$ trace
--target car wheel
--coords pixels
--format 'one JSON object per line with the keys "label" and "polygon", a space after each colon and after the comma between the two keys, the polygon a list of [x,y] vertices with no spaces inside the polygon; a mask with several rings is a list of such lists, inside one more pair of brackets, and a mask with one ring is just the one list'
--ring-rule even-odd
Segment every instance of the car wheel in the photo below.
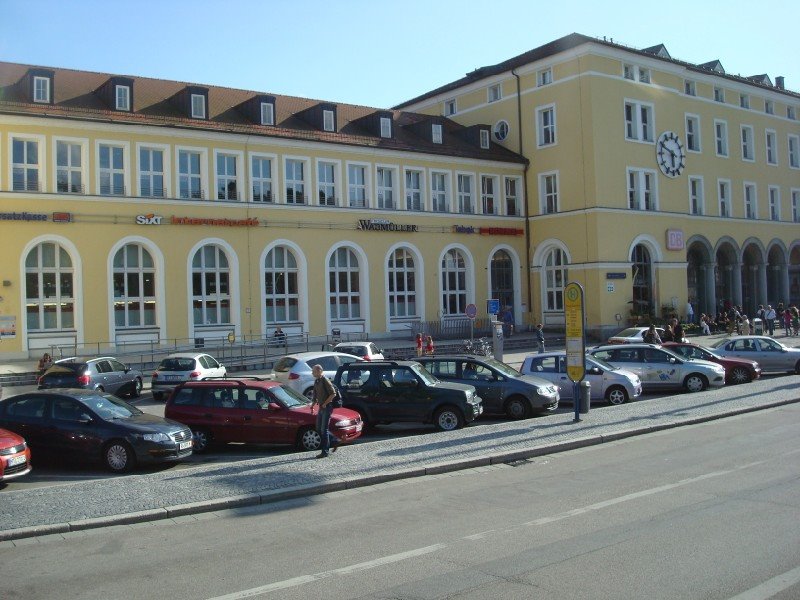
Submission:
{"label": "car wheel", "polygon": [[625,403],[629,401],[628,395],[625,389],[619,386],[615,386],[608,389],[605,395],[606,399],[610,404],[617,405]]}
{"label": "car wheel", "polygon": [[731,373],[730,379],[732,383],[737,384],[747,383],[752,380],[747,369],[743,367],[735,367]]}
{"label": "car wheel", "polygon": [[707,382],[705,378],[701,375],[697,374],[689,374],[684,381],[684,385],[685,389],[689,392],[699,392],[705,390],[707,386]]}
{"label": "car wheel", "polygon": [[512,419],[517,420],[528,418],[530,415],[530,410],[529,403],[524,398],[517,396],[513,396],[506,401],[505,406],[505,411],[508,417]]}
{"label": "car wheel", "polygon": [[464,427],[464,419],[461,413],[457,409],[450,407],[443,407],[437,411],[434,417],[434,421],[437,428],[443,431],[450,431]]}
{"label": "car wheel", "polygon": [[297,445],[300,450],[309,451],[315,451],[321,448],[321,435],[313,428],[307,427],[300,430],[298,434]]}
{"label": "car wheel", "polygon": [[192,430],[193,442],[193,453],[203,453],[207,451],[211,443],[212,437],[208,431],[201,429]]}
{"label": "car wheel", "polygon": [[103,454],[104,461],[108,469],[116,473],[122,473],[131,470],[135,463],[135,455],[130,445],[123,441],[115,440],[105,446]]}
{"label": "car wheel", "polygon": [[307,399],[312,400],[313,400],[313,386],[304,390],[303,394]]}
{"label": "car wheel", "polygon": [[132,384],[131,395],[132,398],[138,398],[141,394],[142,389],[143,385],[141,379],[137,377]]}

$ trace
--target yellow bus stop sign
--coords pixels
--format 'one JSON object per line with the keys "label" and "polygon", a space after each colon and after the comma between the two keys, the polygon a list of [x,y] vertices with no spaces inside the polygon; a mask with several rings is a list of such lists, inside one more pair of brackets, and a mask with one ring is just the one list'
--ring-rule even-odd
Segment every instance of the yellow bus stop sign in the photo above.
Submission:
{"label": "yellow bus stop sign", "polygon": [[569,282],[565,288],[564,293],[564,300],[566,335],[566,350],[567,374],[571,381],[575,383],[582,381],[585,376],[584,299],[584,292],[582,286],[575,282]]}

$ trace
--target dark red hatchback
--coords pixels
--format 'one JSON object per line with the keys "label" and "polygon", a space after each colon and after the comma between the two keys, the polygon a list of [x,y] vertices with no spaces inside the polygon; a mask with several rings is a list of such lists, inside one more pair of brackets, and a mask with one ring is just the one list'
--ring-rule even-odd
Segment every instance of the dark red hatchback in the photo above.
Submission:
{"label": "dark red hatchback", "polygon": [[701,359],[719,364],[725,368],[726,384],[738,384],[748,382],[761,377],[761,368],[758,362],[750,360],[731,357],[724,357],[716,354],[711,350],[697,344],[682,342],[664,342],[662,346],[680,355],[690,359]]}
{"label": "dark red hatchback", "polygon": [[[204,452],[211,442],[226,443],[292,444],[303,450],[318,450],[322,442],[315,428],[316,414],[312,414],[309,400],[284,384],[255,377],[241,377],[184,382],[175,388],[165,407],[165,416],[188,425],[194,434],[194,452]],[[343,442],[351,442],[361,435],[363,424],[359,414],[349,409],[335,408],[332,413],[329,425],[330,431]]]}

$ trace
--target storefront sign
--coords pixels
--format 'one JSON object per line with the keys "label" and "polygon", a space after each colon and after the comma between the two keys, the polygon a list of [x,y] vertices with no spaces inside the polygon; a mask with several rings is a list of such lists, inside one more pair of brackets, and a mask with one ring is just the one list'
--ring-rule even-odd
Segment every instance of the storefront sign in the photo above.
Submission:
{"label": "storefront sign", "polygon": [[670,229],[666,231],[666,246],[667,250],[684,250],[684,239],[682,230],[674,229]]}
{"label": "storefront sign", "polygon": [[136,215],[136,224],[143,225],[160,225],[163,217],[158,215],[151,213],[146,215]]}
{"label": "storefront sign", "polygon": [[217,218],[204,218],[184,217],[172,216],[170,219],[170,224],[175,225],[208,225],[217,226],[240,227],[255,227],[261,225],[258,218],[237,219]]}
{"label": "storefront sign", "polygon": [[16,316],[10,315],[2,315],[0,318],[0,337],[16,337]]}
{"label": "storefront sign", "polygon": [[71,213],[65,212],[56,212],[52,214],[52,221],[59,223],[68,223],[73,221]]}
{"label": "storefront sign", "polygon": [[452,230],[454,233],[469,234],[477,233],[481,235],[501,235],[520,236],[524,234],[524,230],[519,228],[493,227],[477,227],[471,226],[453,225]]}
{"label": "storefront sign", "polygon": [[0,220],[9,221],[48,221],[48,215],[44,214],[23,212],[8,212],[6,213],[0,212]]}
{"label": "storefront sign", "polygon": [[626,279],[627,275],[625,272],[610,272],[606,273],[606,279]]}
{"label": "storefront sign", "polygon": [[402,224],[397,224],[381,219],[374,219],[370,220],[364,219],[358,221],[357,229],[361,230],[376,231],[407,232],[418,232],[418,225]]}

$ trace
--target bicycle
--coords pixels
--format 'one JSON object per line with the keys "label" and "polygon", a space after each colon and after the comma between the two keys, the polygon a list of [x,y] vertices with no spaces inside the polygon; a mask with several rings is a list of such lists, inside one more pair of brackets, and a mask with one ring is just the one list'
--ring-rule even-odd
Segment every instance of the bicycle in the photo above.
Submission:
{"label": "bicycle", "polygon": [[490,356],[492,353],[491,343],[483,337],[475,340],[468,339],[464,340],[460,349],[460,352],[468,354],[484,356]]}

